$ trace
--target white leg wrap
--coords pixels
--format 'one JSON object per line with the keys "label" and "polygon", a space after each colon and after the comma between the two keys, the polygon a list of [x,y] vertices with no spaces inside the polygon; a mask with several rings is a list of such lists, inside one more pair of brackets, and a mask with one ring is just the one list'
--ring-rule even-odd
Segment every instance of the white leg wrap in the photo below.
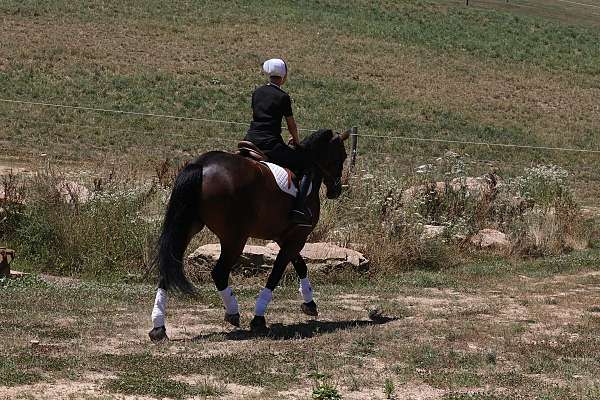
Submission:
{"label": "white leg wrap", "polygon": [[309,280],[308,277],[307,277],[300,280],[300,284],[299,291],[300,292],[305,303],[309,303],[309,302],[313,301],[313,291]]}
{"label": "white leg wrap", "polygon": [[219,292],[224,304],[226,309],[226,313],[230,315],[237,314],[239,313],[239,308],[237,300],[231,288],[227,286],[227,288]]}
{"label": "white leg wrap", "polygon": [[255,314],[257,316],[264,316],[267,307],[273,296],[273,292],[267,288],[263,288],[260,293],[256,301]]}
{"label": "white leg wrap", "polygon": [[167,301],[167,293],[163,288],[158,288],[157,291],[153,310],[151,315],[153,324],[155,328],[160,327],[165,325],[165,312]]}

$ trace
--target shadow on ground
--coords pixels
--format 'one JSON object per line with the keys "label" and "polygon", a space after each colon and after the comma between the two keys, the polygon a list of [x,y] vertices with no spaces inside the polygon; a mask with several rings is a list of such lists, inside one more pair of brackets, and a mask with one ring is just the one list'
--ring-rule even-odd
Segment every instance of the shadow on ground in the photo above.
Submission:
{"label": "shadow on ground", "polygon": [[[280,323],[272,324],[267,334],[259,337],[269,338],[275,340],[301,339],[314,337],[316,335],[331,333],[338,331],[373,325],[380,325],[399,319],[396,317],[391,317],[377,316],[379,317],[368,320],[325,321],[311,320],[290,325],[285,325]],[[259,336],[249,330],[239,329],[228,333],[216,332],[198,335],[191,340],[196,341],[200,341],[214,339],[221,337],[225,340],[248,340]]]}

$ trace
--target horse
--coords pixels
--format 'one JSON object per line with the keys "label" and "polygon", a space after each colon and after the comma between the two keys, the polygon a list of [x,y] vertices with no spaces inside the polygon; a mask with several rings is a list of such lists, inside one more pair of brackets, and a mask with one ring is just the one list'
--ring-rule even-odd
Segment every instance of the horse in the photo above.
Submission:
{"label": "horse", "polygon": [[299,254],[320,217],[320,186],[325,185],[327,198],[332,199],[338,198],[342,191],[342,172],[346,154],[344,143],[350,134],[350,130],[340,134],[328,129],[320,129],[302,141],[301,146],[313,164],[312,190],[305,203],[312,216],[312,226],[294,226],[288,219],[294,198],[279,188],[269,167],[263,163],[241,155],[219,151],[211,151],[203,154],[187,164],[177,175],[167,206],[157,247],[156,263],[159,271],[158,286],[152,316],[154,328],[148,333],[152,342],[168,339],[165,326],[165,311],[167,299],[167,290],[171,289],[190,294],[196,293],[196,289],[184,274],[183,256],[193,236],[206,227],[219,238],[221,249],[220,257],[211,272],[211,276],[225,306],[225,321],[235,326],[240,327],[240,318],[237,300],[228,284],[231,269],[237,262],[249,237],[275,241],[280,249],[266,283],[257,298],[255,314],[250,324],[251,332],[261,334],[268,332],[264,315],[268,304],[272,299],[272,293],[279,283],[288,263],[292,263],[301,283],[300,291],[304,300],[300,309],[306,314],[313,316],[318,315],[307,273],[307,265]]}

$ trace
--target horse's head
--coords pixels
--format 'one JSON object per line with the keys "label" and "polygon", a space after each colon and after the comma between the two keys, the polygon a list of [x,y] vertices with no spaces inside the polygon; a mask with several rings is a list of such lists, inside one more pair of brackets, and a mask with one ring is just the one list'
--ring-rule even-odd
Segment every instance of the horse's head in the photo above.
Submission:
{"label": "horse's head", "polygon": [[349,131],[339,134],[335,133],[330,130],[322,130],[316,132],[307,139],[309,150],[312,151],[315,163],[319,169],[327,190],[327,198],[334,199],[340,196],[342,189],[342,172],[344,162],[347,156],[344,145],[344,141],[349,137],[350,133]]}

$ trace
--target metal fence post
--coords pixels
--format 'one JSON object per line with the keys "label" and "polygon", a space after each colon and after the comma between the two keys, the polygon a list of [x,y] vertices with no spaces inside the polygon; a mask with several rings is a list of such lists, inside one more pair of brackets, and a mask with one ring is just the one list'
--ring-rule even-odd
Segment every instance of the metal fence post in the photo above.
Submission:
{"label": "metal fence post", "polygon": [[357,153],[357,144],[358,138],[357,127],[355,126],[351,128],[350,137],[351,135],[351,143],[352,149],[351,153],[350,168],[351,172],[353,170],[355,165]]}

